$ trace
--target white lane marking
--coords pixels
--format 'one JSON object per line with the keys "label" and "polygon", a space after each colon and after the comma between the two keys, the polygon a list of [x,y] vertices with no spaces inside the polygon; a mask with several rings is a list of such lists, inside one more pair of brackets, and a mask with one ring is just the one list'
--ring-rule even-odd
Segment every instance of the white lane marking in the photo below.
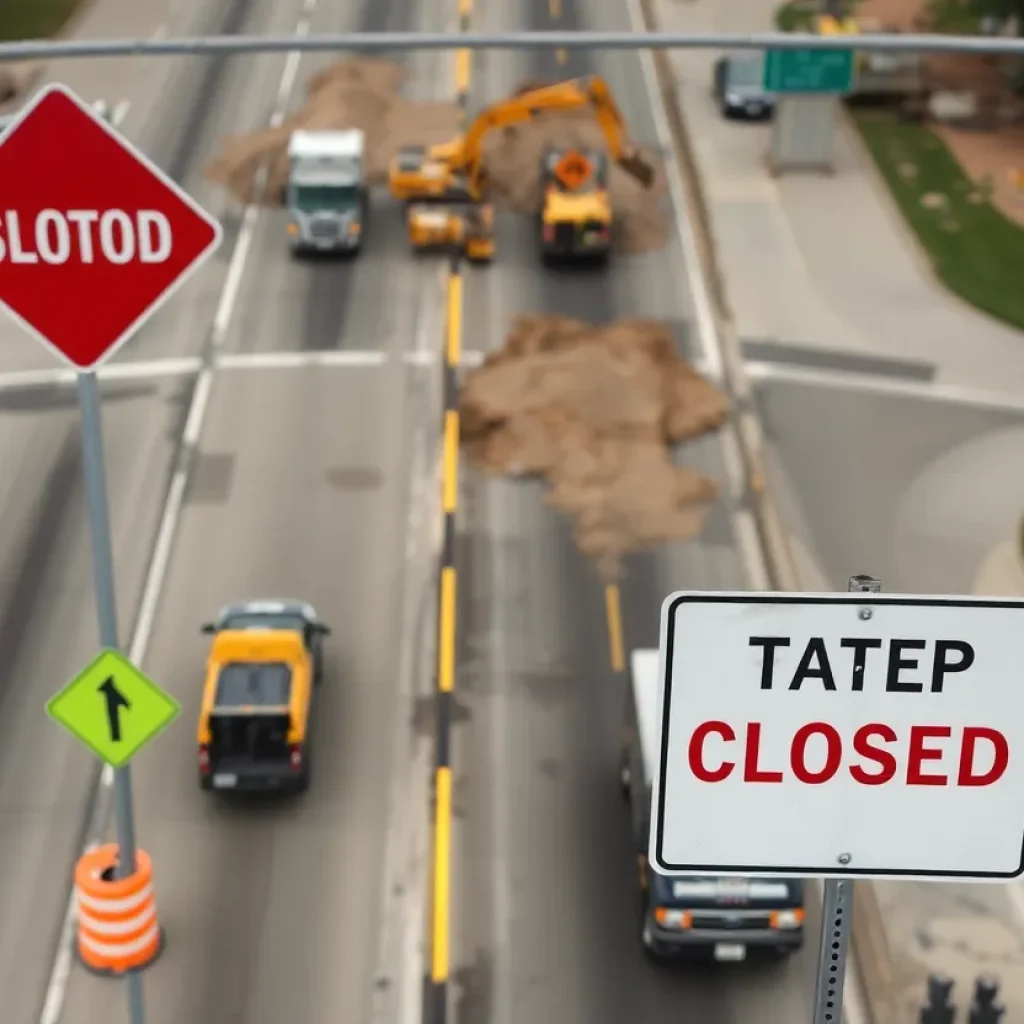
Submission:
{"label": "white lane marking", "polygon": [[112,112],[111,121],[113,127],[118,128],[126,118],[130,105],[130,101],[126,99],[121,99],[115,106]]}
{"label": "white lane marking", "polygon": [[808,368],[778,363],[752,362],[747,364],[747,372],[752,381],[778,380],[812,386],[865,393],[883,394],[929,401],[953,403],[1014,412],[1024,412],[1024,399],[1009,394],[957,385],[931,383],[926,381],[908,380],[841,370],[834,371]]}
{"label": "white lane marking", "polygon": [[[278,127],[283,123],[302,57],[302,51],[290,51],[287,57],[276,99],[274,112],[270,120],[270,126],[274,128]],[[310,27],[310,21],[308,17],[304,17],[298,24],[295,34],[303,38],[308,34]],[[304,4],[303,11],[311,11],[315,8],[316,0],[311,0],[308,5]]]}
{"label": "white lane marking", "polygon": [[[218,367],[227,370],[260,369],[286,369],[316,367],[353,367],[385,365],[389,360],[389,354],[378,350],[328,350],[317,352],[282,352],[236,353],[225,354],[218,359]],[[414,353],[404,353],[406,361],[413,362]]]}
{"label": "white lane marking", "polygon": [[[187,475],[196,443],[199,438],[212,390],[215,358],[202,370],[196,381],[171,484],[162,514],[138,612],[135,629],[128,651],[128,658],[137,665],[142,664],[151,637],[161,590],[166,577],[173,541],[182,507]],[[254,202],[247,207],[231,259],[211,331],[211,354],[215,357],[225,338],[232,311],[237,301],[242,273],[250,248],[254,228],[259,207]],[[40,1024],[59,1024],[71,974],[78,907],[72,889],[61,931],[61,938],[48,983]],[[278,93],[274,117],[282,120],[297,70],[290,65],[290,52]],[[95,816],[104,830],[109,816],[109,803],[114,771],[104,765],[96,802],[106,804],[106,813]],[[261,194],[266,178],[265,165],[256,180],[255,195]],[[99,835],[87,836],[86,851],[97,844]]]}
{"label": "white lane marking", "polygon": [[[147,361],[116,363],[101,367],[97,374],[100,381],[153,379],[198,373],[203,361],[196,357],[185,357]],[[16,371],[8,373],[0,373],[0,392],[62,386],[75,386],[78,374],[73,370],[57,368],[37,371]]]}
{"label": "white lane marking", "polygon": [[[324,350],[326,351],[222,353],[212,356],[212,367],[217,370],[274,370],[279,369],[380,367],[397,358],[410,366],[431,367],[440,363],[442,357],[436,352],[411,351],[396,355],[378,350]],[[181,357],[144,361],[128,361],[110,364],[100,369],[97,375],[101,381],[110,382],[156,380],[168,377],[198,375],[210,364],[199,357]],[[0,373],[0,393],[75,386],[77,378],[75,370],[53,369]],[[480,360],[471,359],[461,361],[460,366],[472,367],[480,365]]]}
{"label": "white lane marking", "polygon": [[[684,276],[688,279],[698,328],[697,332],[707,366],[706,375],[716,382],[722,382],[724,375],[724,359],[713,312],[710,292],[699,256],[695,233],[681,174],[674,156],[674,144],[658,85],[651,50],[641,50],[640,58],[645,86],[649,99],[659,147],[663,153],[677,234],[681,241],[686,265]],[[630,23],[634,33],[647,31],[638,0],[627,0]]]}

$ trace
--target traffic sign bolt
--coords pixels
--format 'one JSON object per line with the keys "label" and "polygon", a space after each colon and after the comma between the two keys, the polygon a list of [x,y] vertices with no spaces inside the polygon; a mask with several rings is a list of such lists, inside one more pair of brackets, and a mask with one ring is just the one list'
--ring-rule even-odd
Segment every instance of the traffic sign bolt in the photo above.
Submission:
{"label": "traffic sign bolt", "polygon": [[869,608],[862,608],[859,612],[859,618],[862,620],[869,620],[872,616],[872,610]]}
{"label": "traffic sign bolt", "polygon": [[841,853],[837,858],[838,863],[843,866],[847,865],[851,862],[852,858],[849,853]]}

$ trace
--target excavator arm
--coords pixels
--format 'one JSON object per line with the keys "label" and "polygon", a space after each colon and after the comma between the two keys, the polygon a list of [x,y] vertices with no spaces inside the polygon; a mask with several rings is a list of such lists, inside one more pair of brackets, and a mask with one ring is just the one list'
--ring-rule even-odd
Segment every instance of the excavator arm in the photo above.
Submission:
{"label": "excavator arm", "polygon": [[[491,130],[531,120],[542,112],[552,110],[569,110],[592,107],[613,159],[647,189],[654,180],[653,168],[628,141],[624,121],[604,80],[593,76],[568,81],[529,91],[494,104],[480,113],[462,138],[429,148],[421,165],[423,179],[436,184],[443,171],[447,186],[454,190],[456,179],[463,179],[465,189],[471,199],[478,201],[483,197],[483,142]],[[418,171],[407,167],[398,166],[392,170],[392,192],[407,199],[417,188]],[[424,193],[437,194],[438,186],[433,183]]]}
{"label": "excavator arm", "polygon": [[479,197],[481,189],[483,140],[492,129],[527,121],[548,110],[569,110],[592,107],[609,149],[611,157],[646,188],[651,186],[654,176],[653,168],[644,160],[637,149],[629,144],[624,121],[605,81],[597,76],[590,76],[532,90],[498,103],[482,112],[473,122],[457,148],[449,151],[453,171],[466,174],[472,194]]}

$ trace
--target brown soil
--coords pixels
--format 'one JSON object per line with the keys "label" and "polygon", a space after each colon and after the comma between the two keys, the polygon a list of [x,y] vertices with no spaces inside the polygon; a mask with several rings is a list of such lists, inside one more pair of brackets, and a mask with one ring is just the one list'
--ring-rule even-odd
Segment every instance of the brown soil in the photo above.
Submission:
{"label": "brown soil", "polygon": [[[978,185],[987,180],[991,183],[993,204],[1008,217],[1024,226],[1024,187],[1017,187],[1014,173],[1024,171],[1024,124],[998,123],[1011,115],[1024,113],[1024,104],[1010,94],[1000,58],[965,54],[932,54],[925,59],[929,89],[973,93],[976,98],[980,125],[989,130],[957,128],[936,123],[933,127],[955,156],[968,176]],[[864,0],[857,12],[863,16],[870,16],[908,32],[930,31],[926,4],[921,0]]]}
{"label": "brown soil", "polygon": [[400,96],[406,72],[400,65],[382,59],[348,58],[335,62],[308,80],[303,108],[276,128],[228,137],[223,141],[220,153],[204,167],[204,175],[210,180],[226,185],[241,202],[252,202],[257,171],[265,162],[268,166],[267,187],[261,201],[269,205],[280,205],[287,176],[287,147],[290,134],[297,129],[331,129],[360,128],[366,133],[366,157],[368,181],[385,181],[389,161],[401,144],[431,145],[449,140],[458,133],[458,110],[454,103],[415,103]]}
{"label": "brown soil", "polygon": [[524,315],[515,320],[502,349],[488,356],[482,367],[467,374],[460,393],[462,437],[469,463],[485,472],[516,477],[543,476],[549,484],[548,502],[572,518],[574,542],[583,554],[594,559],[606,580],[618,578],[622,556],[667,542],[691,539],[699,535],[718,495],[718,482],[674,463],[671,446],[720,428],[729,414],[726,397],[677,355],[675,339],[663,324],[645,320],[621,320],[602,328],[560,316]]}
{"label": "brown soil", "polygon": [[[291,131],[301,128],[361,128],[366,134],[368,179],[375,184],[386,180],[387,166],[400,145],[443,143],[459,135],[457,106],[446,103],[419,103],[401,97],[405,71],[400,66],[385,60],[350,58],[337,61],[308,81],[304,107],[279,127],[225,138],[220,152],[204,169],[205,177],[228,187],[241,202],[252,202],[256,173],[262,165],[268,164],[267,189],[261,201],[271,206],[281,203],[287,172],[287,143]],[[508,126],[492,132],[485,142],[485,159],[491,196],[496,205],[527,214],[537,213],[541,202],[540,169],[542,153],[548,145],[606,148],[600,129],[589,110],[566,113],[545,113],[526,123]],[[634,253],[661,249],[667,243],[667,219],[661,210],[665,187],[664,164],[649,153],[644,154],[655,170],[655,183],[647,190],[617,166],[613,166],[609,186],[616,218],[614,244],[618,250]],[[546,83],[527,83],[534,88]]]}

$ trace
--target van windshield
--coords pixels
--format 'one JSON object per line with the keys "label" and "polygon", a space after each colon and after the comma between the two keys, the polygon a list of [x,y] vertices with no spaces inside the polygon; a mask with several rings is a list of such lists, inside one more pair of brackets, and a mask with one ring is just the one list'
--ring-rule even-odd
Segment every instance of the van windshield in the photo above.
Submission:
{"label": "van windshield", "polygon": [[258,707],[286,707],[290,704],[292,675],[291,665],[280,662],[233,662],[225,665],[219,673],[214,706],[221,708],[249,706]]}

